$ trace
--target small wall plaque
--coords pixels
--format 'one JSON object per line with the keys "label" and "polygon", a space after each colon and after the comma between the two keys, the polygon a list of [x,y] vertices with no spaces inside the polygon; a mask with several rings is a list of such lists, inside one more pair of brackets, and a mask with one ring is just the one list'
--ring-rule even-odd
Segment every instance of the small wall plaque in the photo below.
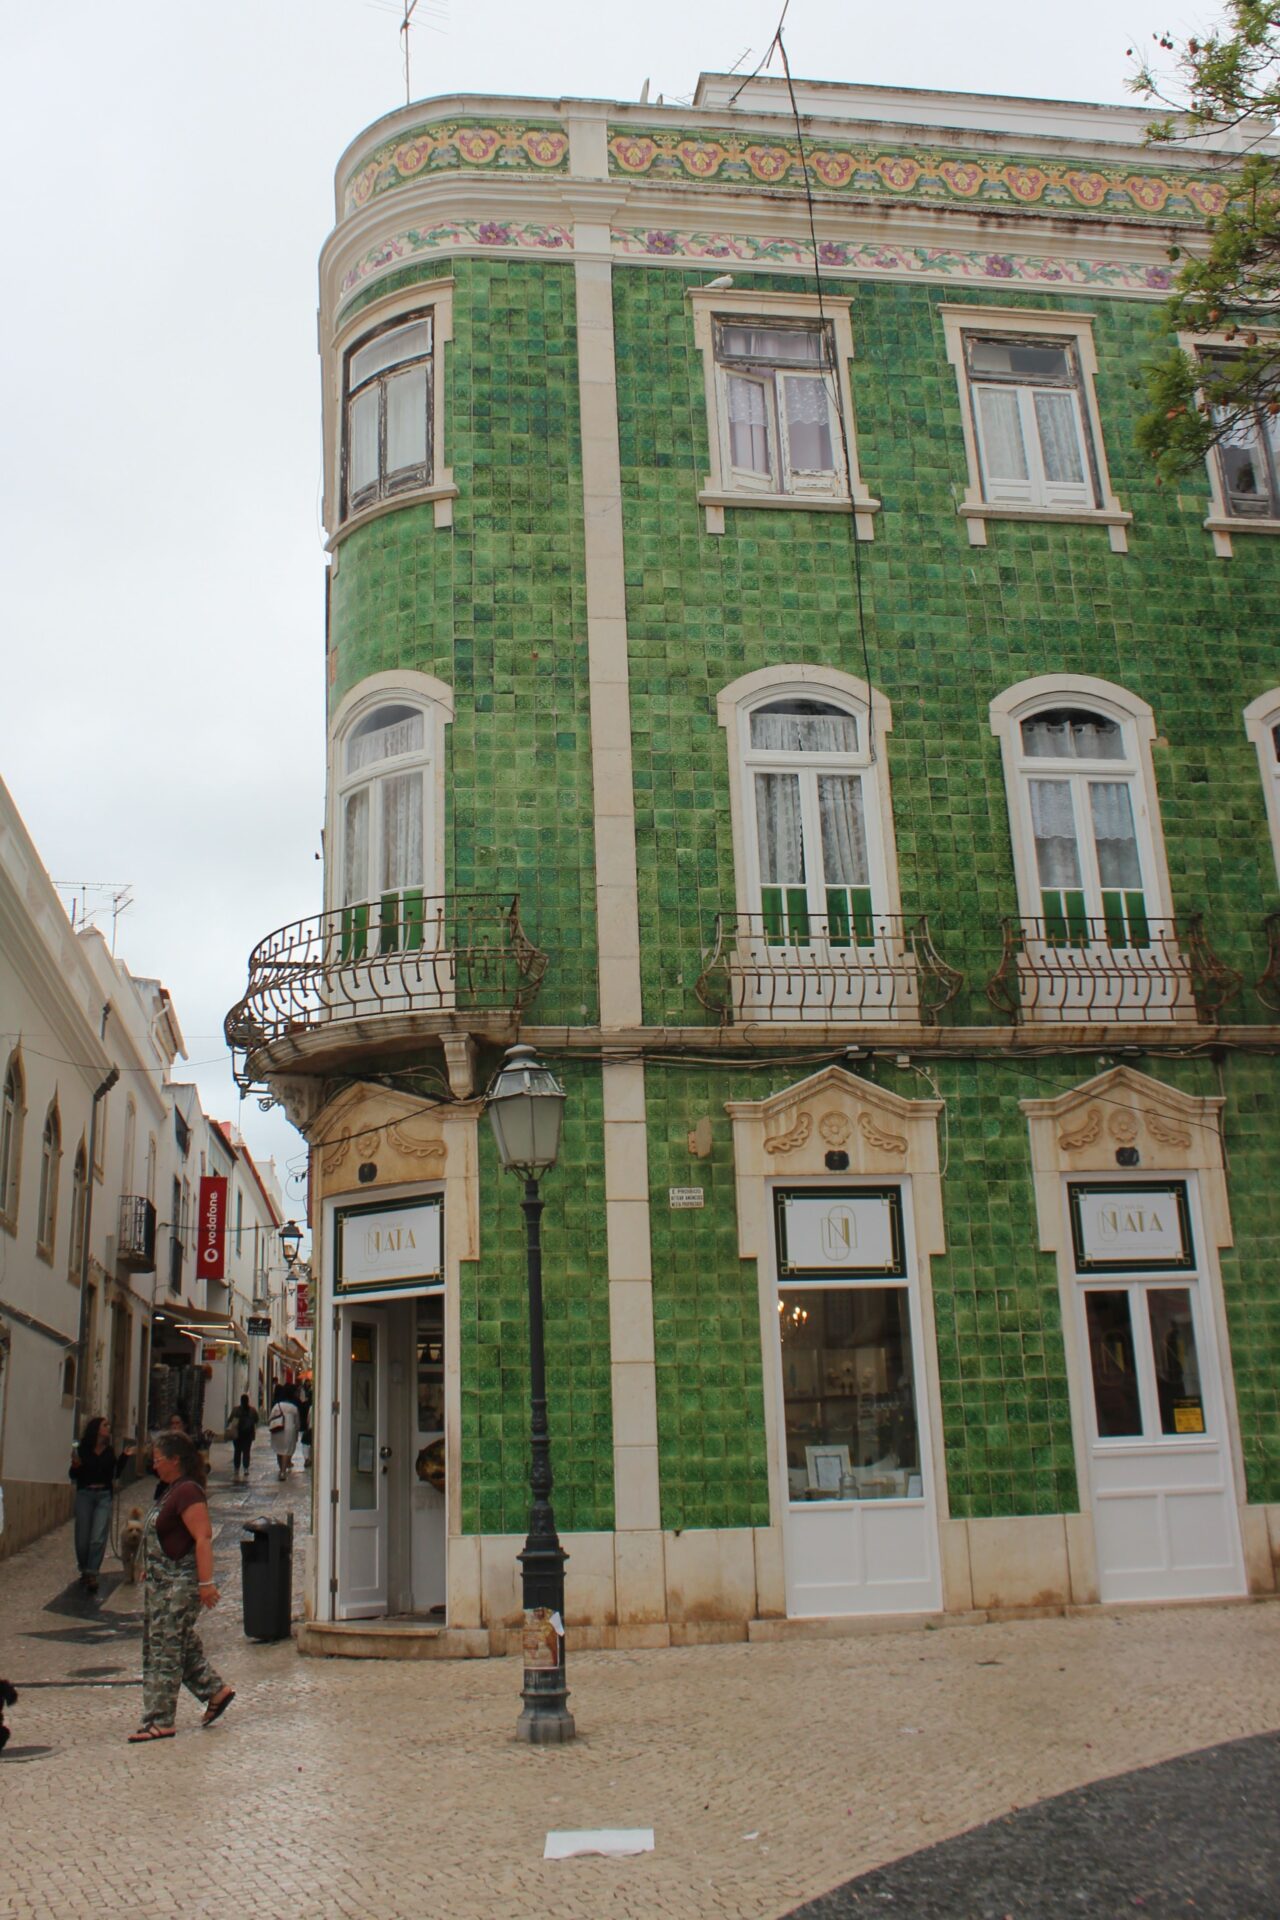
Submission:
{"label": "small wall plaque", "polygon": [[669,1204],[672,1209],[681,1209],[702,1208],[704,1204],[704,1188],[700,1187],[669,1187]]}

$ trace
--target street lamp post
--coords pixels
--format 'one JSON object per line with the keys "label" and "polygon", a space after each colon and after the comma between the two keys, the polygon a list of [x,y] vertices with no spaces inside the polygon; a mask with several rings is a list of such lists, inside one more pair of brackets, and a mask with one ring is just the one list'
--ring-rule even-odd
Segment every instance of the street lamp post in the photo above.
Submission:
{"label": "street lamp post", "polygon": [[523,1594],[523,1707],[517,1723],[518,1737],[535,1744],[560,1744],[575,1738],[575,1722],[567,1707],[568,1692],[565,1679],[564,1568],[567,1557],[557,1534],[551,1500],[553,1482],[547,1414],[540,1225],[543,1208],[538,1177],[554,1167],[558,1154],[565,1093],[530,1045],[511,1046],[487,1094],[488,1111],[502,1166],[523,1178],[530,1327],[531,1439],[529,1531],[520,1556]]}

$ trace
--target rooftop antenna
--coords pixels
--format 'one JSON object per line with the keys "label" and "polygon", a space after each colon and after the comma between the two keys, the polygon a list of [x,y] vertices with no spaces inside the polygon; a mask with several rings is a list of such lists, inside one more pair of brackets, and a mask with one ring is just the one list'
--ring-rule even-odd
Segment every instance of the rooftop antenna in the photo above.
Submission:
{"label": "rooftop antenna", "polygon": [[120,916],[133,904],[132,888],[126,885],[112,894],[112,928],[111,951],[113,958],[115,957],[117,927]]}
{"label": "rooftop antenna", "polygon": [[418,4],[418,0],[404,0],[404,16],[399,30],[402,36],[406,94],[406,105],[411,104],[410,61],[410,26],[413,14]]}

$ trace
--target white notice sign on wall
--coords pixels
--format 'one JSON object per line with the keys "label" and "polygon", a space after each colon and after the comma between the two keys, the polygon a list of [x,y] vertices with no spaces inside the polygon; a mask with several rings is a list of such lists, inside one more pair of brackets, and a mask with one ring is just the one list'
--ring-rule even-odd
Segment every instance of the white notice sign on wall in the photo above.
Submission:
{"label": "white notice sign on wall", "polygon": [[342,1210],[337,1217],[336,1292],[343,1293],[412,1285],[442,1278],[442,1205],[438,1195],[390,1208],[358,1208]]}
{"label": "white notice sign on wall", "polygon": [[782,1197],[783,1215],[780,1252],[781,1278],[793,1273],[852,1273],[899,1274],[904,1272],[897,1194],[889,1192],[859,1193],[852,1191],[841,1196],[788,1194]]}

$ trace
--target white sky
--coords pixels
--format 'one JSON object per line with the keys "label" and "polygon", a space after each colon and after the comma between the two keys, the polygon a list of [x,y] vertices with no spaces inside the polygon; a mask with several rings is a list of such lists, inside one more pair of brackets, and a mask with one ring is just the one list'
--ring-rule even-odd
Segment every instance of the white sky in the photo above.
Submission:
{"label": "white sky", "polygon": [[[0,427],[0,769],[55,880],[131,882],[136,901],[120,921],[118,950],[136,973],[160,975],[172,991],[207,1109],[239,1120],[252,1148],[300,1172],[303,1143],[281,1116],[238,1105],[221,1040],[222,1014],[242,991],[250,946],[279,925],[319,909],[323,775],[323,627],[315,258],[332,219],[332,169],[348,140],[404,99],[398,0],[58,0],[0,0],[0,142],[5,190],[0,344],[7,373]],[[1155,0],[1076,0],[1067,11],[1026,0],[989,0],[977,10],[938,0],[882,8],[847,0],[792,0],[785,35],[795,76],[1124,102],[1128,46],[1149,46],[1152,27],[1203,28],[1217,7],[1154,14]],[[776,27],[781,0],[647,0],[630,26],[607,0],[565,0],[554,9],[504,0],[421,0],[412,39],[414,98],[455,91],[636,99],[645,78],[670,101],[690,96],[699,71],[754,67]]]}

